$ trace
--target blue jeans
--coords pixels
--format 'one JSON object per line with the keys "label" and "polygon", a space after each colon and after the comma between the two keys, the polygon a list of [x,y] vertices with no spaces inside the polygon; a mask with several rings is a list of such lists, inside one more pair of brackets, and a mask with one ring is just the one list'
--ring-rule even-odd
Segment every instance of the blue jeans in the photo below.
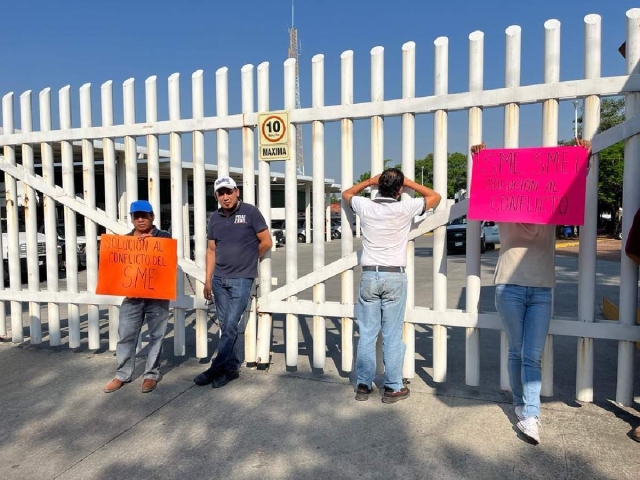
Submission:
{"label": "blue jeans", "polygon": [[224,372],[237,371],[241,367],[244,351],[240,348],[239,335],[244,335],[244,330],[239,327],[249,300],[254,280],[253,278],[224,278],[213,275],[212,288],[215,300],[217,315],[221,330],[221,335],[217,351],[217,355],[212,362],[212,369]]}
{"label": "blue jeans", "polygon": [[364,271],[361,278],[358,301],[356,308],[356,317],[359,328],[359,339],[356,364],[357,384],[364,384],[370,388],[374,379],[376,370],[376,343],[378,334],[382,328],[383,348],[383,360],[385,368],[384,386],[396,392],[403,387],[402,376],[402,366],[406,347],[402,341],[402,334],[406,302],[407,280],[405,273]]}
{"label": "blue jeans", "polygon": [[130,382],[135,368],[135,358],[138,338],[144,322],[147,321],[149,339],[147,360],[143,378],[157,380],[160,376],[159,368],[161,359],[162,345],[169,317],[169,301],[165,300],[134,298],[125,298],[121,306],[118,329],[119,340],[116,349],[117,368],[116,377],[125,382]]}
{"label": "blue jeans", "polygon": [[552,288],[542,287],[528,287],[508,284],[496,286],[495,302],[497,310],[501,317],[509,341],[508,369],[514,405],[524,407],[523,414],[524,418],[540,416],[541,364],[541,359],[551,319],[552,295]]}

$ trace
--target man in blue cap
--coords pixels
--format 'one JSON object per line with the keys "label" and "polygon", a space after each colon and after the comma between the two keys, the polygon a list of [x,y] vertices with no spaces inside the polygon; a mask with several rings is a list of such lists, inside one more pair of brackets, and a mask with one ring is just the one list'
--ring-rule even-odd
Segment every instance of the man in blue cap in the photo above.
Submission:
{"label": "man in blue cap", "polygon": [[[126,297],[121,305],[118,331],[119,339],[116,350],[117,367],[116,376],[102,389],[106,393],[111,393],[119,389],[126,383],[131,382],[135,366],[135,359],[137,342],[143,323],[147,322],[149,338],[148,353],[145,370],[143,376],[142,393],[149,393],[155,389],[160,378],[159,368],[163,342],[169,315],[169,300],[134,298]],[[153,222],[155,218],[151,204],[145,200],[138,200],[131,203],[130,211],[134,229],[127,235],[136,237],[141,241],[148,237],[171,238],[171,234],[154,226]]]}

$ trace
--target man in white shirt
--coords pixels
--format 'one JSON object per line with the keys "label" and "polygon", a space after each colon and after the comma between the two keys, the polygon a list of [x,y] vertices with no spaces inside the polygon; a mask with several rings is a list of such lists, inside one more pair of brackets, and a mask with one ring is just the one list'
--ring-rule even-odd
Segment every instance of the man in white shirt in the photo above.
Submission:
{"label": "man in white shirt", "polygon": [[[414,217],[439,204],[441,198],[438,193],[405,177],[401,171],[395,168],[389,168],[379,175],[364,181],[344,191],[342,196],[360,218],[363,242],[363,252],[361,260],[363,270],[360,284],[358,302],[355,313],[359,328],[359,339],[356,364],[357,384],[356,400],[365,401],[371,392],[376,369],[376,339],[381,329],[383,340],[383,360],[385,368],[383,403],[394,403],[409,396],[409,389],[402,383],[402,367],[405,349],[402,339],[402,328],[405,314],[407,281],[405,272],[408,237]],[[369,186],[378,186],[378,194],[374,200],[357,195]],[[399,201],[404,186],[418,193],[422,197]]]}

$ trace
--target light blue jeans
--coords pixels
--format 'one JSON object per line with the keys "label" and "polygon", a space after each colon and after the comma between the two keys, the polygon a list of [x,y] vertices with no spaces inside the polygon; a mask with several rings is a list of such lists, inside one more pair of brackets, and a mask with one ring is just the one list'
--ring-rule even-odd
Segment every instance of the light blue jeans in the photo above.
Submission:
{"label": "light blue jeans", "polygon": [[383,360],[385,368],[384,386],[395,391],[399,390],[403,387],[402,376],[402,367],[406,347],[402,341],[402,334],[406,302],[407,280],[405,273],[365,271],[362,275],[360,285],[358,303],[356,307],[356,318],[359,328],[359,339],[356,364],[357,384],[363,384],[370,388],[374,379],[376,370],[376,343],[378,334],[382,329],[383,347]]}
{"label": "light blue jeans", "polygon": [[552,289],[545,287],[528,287],[508,284],[496,285],[495,303],[497,310],[501,317],[509,341],[508,369],[514,405],[524,407],[523,414],[524,418],[540,416],[541,364],[541,359],[551,319],[552,295]]}
{"label": "light blue jeans", "polygon": [[125,298],[121,306],[118,329],[119,339],[116,348],[117,369],[115,377],[124,382],[130,382],[135,368],[135,362],[137,342],[143,323],[147,322],[149,339],[147,360],[143,378],[148,379],[159,380],[160,376],[159,368],[161,360],[162,347],[169,316],[169,300],[165,300],[134,298]]}

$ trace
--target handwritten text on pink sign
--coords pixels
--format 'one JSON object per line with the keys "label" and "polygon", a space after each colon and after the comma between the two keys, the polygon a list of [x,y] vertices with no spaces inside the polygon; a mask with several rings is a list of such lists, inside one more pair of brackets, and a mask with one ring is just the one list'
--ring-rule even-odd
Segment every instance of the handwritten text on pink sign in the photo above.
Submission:
{"label": "handwritten text on pink sign", "polygon": [[562,147],[507,149],[486,149],[474,155],[468,218],[472,220],[486,220],[542,224],[583,225],[584,217],[587,164],[587,150],[581,147]]}

